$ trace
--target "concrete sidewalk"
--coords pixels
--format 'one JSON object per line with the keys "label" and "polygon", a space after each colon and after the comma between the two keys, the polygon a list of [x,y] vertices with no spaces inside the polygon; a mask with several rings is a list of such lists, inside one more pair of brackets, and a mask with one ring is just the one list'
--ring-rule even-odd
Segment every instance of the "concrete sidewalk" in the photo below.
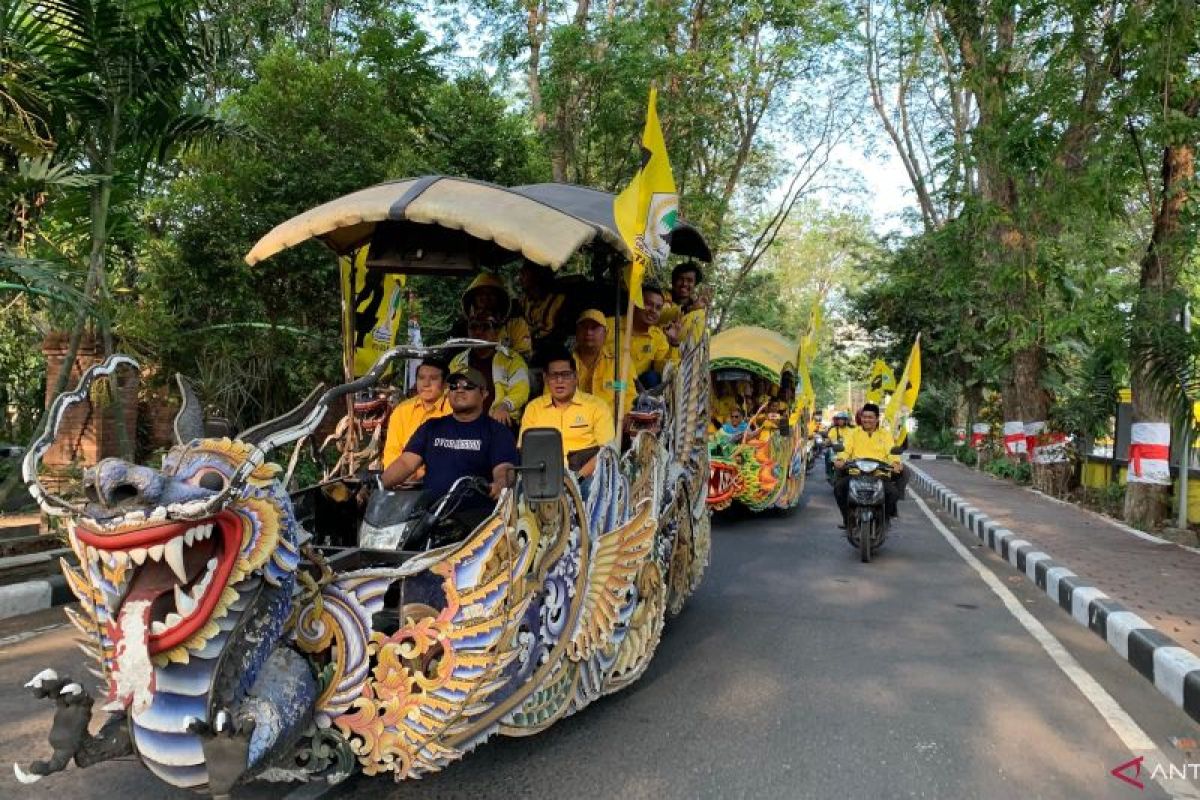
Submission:
{"label": "concrete sidewalk", "polygon": [[920,469],[955,492],[996,522],[1067,564],[1180,644],[1200,655],[1200,552],[1157,539],[1082,508],[1049,499],[1031,491],[951,461],[921,461]]}
{"label": "concrete sidewalk", "polygon": [[1026,575],[1081,624],[1094,631],[1194,719],[1200,720],[1200,551],[1167,542],[1080,507],[1062,502],[947,460],[923,461],[909,465],[914,475],[912,487],[933,498],[986,545]]}

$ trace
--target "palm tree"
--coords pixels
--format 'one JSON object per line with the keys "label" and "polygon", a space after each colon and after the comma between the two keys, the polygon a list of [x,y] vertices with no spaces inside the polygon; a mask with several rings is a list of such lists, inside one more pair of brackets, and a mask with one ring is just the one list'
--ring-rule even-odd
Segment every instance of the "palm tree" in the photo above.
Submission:
{"label": "palm tree", "polygon": [[[88,225],[86,274],[68,343],[66,364],[72,364],[90,320],[99,328],[106,354],[113,350],[106,268],[114,180],[125,178],[140,181],[147,165],[183,148],[215,138],[231,129],[199,108],[193,92],[217,56],[216,41],[194,0],[0,0],[0,56],[6,65],[0,88],[0,153],[8,175],[21,156],[40,155],[47,176],[75,181],[74,190],[86,192]],[[17,267],[24,268],[24,285],[31,286],[29,275],[48,275],[47,262],[22,261],[25,235],[5,247],[5,272],[20,277]],[[60,394],[69,379],[70,369],[61,370],[51,395]],[[70,164],[68,172],[54,171]]]}

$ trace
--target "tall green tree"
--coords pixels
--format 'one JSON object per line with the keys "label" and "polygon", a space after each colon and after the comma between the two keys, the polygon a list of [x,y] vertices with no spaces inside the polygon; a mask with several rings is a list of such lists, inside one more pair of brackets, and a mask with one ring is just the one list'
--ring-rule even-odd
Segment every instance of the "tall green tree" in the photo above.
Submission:
{"label": "tall green tree", "polygon": [[[1132,44],[1127,66],[1128,94],[1125,104],[1127,127],[1141,158],[1147,162],[1157,149],[1158,175],[1145,174],[1146,199],[1151,209],[1152,226],[1148,244],[1141,258],[1131,343],[1133,423],[1171,424],[1180,417],[1191,413],[1190,402],[1173,409],[1170,396],[1161,386],[1183,372],[1185,365],[1153,358],[1154,347],[1166,328],[1176,327],[1187,298],[1183,291],[1185,271],[1195,266],[1200,220],[1197,205],[1196,149],[1200,139],[1200,18],[1196,3],[1188,0],[1163,0],[1145,7],[1134,6],[1126,22]],[[1125,495],[1124,519],[1140,527],[1156,527],[1167,517],[1170,486],[1131,481]]]}

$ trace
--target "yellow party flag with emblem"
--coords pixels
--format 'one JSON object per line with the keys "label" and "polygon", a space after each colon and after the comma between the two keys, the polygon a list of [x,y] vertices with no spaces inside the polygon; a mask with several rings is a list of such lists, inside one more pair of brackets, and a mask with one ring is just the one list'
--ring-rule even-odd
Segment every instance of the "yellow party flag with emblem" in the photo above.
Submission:
{"label": "yellow party flag with emblem", "polygon": [[632,303],[643,308],[642,285],[647,269],[664,269],[670,254],[670,239],[678,219],[678,197],[656,109],[657,90],[652,85],[641,146],[641,158],[639,167],[629,184],[613,201],[614,218],[620,235],[634,255],[627,279]]}
{"label": "yellow party flag with emblem", "polygon": [[868,380],[868,386],[865,396],[867,402],[878,404],[882,402],[884,395],[895,391],[896,381],[894,373],[890,366],[880,359],[876,359],[873,363]]}
{"label": "yellow party flag with emblem", "polygon": [[904,422],[914,409],[918,397],[921,380],[920,345],[920,334],[918,333],[900,379],[884,413],[884,418],[898,446],[906,439],[907,431]]}
{"label": "yellow party flag with emblem", "polygon": [[348,379],[360,377],[366,374],[382,354],[396,345],[404,325],[403,313],[405,276],[383,273],[367,267],[368,248],[363,247],[352,257],[344,256],[339,259],[339,265],[342,294],[343,340],[346,375]]}

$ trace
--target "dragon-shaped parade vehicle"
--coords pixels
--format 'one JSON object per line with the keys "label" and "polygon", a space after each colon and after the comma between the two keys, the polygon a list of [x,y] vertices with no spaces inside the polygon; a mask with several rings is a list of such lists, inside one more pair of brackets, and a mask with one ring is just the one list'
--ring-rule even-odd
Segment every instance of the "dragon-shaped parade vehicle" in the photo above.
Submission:
{"label": "dragon-shaped parade vehicle", "polygon": [[709,437],[710,468],[708,503],[713,510],[724,510],[735,502],[755,512],[773,508],[790,509],[797,505],[802,494],[806,475],[805,455],[806,437],[794,391],[796,386],[796,345],[778,334],[757,326],[738,326],[720,332],[712,338],[710,368],[714,385],[722,397],[729,397],[741,387],[751,390],[741,398],[748,421],[744,431],[729,432],[716,425]]}
{"label": "dragon-shaped parade vehicle", "polygon": [[[82,680],[45,671],[27,686],[57,705],[50,735],[53,757],[15,768],[20,781],[33,782],[74,762],[81,767],[132,754],[165,783],[223,797],[248,780],[340,780],[356,771],[403,780],[438,771],[494,735],[526,736],[639,679],[657,648],[665,625],[699,583],[709,555],[710,519],[707,503],[708,340],[702,319],[684,326],[680,362],[668,368],[661,387],[637,407],[657,421],[602,449],[587,493],[562,463],[561,443],[554,437],[527,437],[516,484],[502,491],[488,518],[456,539],[410,549],[360,547],[360,497],[371,483],[343,474],[341,492],[290,493],[273,455],[314,436],[329,411],[342,412],[402,362],[480,343],[456,339],[437,347],[392,346],[363,377],[312,395],[295,410],[229,438],[205,438],[197,401],[181,378],[184,401],[175,423],[176,444],[156,468],[110,458],[85,472],[80,488],[50,489],[40,479],[40,462],[68,408],[87,400],[92,383],[138,365],[119,355],[85,372],[77,388],[57,398],[23,462],[23,479],[45,513],[61,519],[76,563],[63,562],[64,574],[81,607],[69,615],[95,658],[106,722],[92,734],[93,699]],[[276,227],[246,256],[250,265],[314,237],[347,258],[369,247],[368,267],[407,274],[464,276],[523,257],[556,270],[571,261],[612,282],[631,255],[612,223],[612,195],[559,184],[509,188],[466,180],[432,177],[383,183],[319,206]],[[706,259],[708,248],[695,230],[680,225],[670,245],[675,253]],[[348,498],[331,514],[328,497]]]}

